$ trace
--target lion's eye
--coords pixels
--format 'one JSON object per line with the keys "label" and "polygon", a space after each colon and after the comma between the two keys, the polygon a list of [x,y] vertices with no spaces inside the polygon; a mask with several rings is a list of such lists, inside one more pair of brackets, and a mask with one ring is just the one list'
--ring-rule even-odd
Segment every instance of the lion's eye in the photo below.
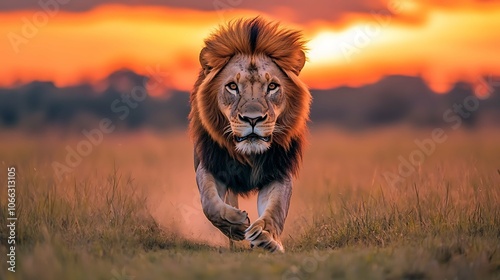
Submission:
{"label": "lion's eye", "polygon": [[226,85],[226,89],[231,92],[237,92],[238,90],[238,86],[235,82],[231,82]]}
{"label": "lion's eye", "polygon": [[279,86],[280,85],[274,82],[270,83],[268,86],[268,90],[271,91],[277,89]]}

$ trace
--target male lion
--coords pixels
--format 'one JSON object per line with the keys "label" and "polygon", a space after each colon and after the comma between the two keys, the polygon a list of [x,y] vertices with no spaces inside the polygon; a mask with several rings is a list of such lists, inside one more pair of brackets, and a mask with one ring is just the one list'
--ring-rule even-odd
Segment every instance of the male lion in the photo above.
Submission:
{"label": "male lion", "polygon": [[[201,51],[199,59],[202,67],[191,95],[190,131],[194,144],[194,159],[197,184],[200,192],[203,211],[207,218],[221,231],[232,240],[249,240],[252,246],[262,247],[270,251],[285,252],[280,240],[288,210],[292,189],[292,177],[297,175],[305,141],[311,96],[307,88],[298,76],[305,63],[304,44],[301,32],[284,28],[258,17],[253,19],[242,19],[221,27],[205,40],[205,46]],[[246,195],[258,190],[258,219],[251,224],[246,212],[238,209],[238,195]]]}

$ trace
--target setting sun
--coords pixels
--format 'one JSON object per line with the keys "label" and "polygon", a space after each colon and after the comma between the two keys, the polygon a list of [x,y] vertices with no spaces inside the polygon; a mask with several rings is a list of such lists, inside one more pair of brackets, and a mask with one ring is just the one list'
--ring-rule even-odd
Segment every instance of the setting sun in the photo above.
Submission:
{"label": "setting sun", "polygon": [[311,39],[308,43],[308,54],[309,62],[314,65],[329,64],[333,63],[344,58],[338,47],[340,42],[338,33],[330,32],[325,31],[318,34]]}

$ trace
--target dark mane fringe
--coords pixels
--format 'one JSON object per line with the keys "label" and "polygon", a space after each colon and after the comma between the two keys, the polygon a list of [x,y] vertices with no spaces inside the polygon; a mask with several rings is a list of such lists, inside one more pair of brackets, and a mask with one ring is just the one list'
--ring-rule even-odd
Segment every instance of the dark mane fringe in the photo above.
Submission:
{"label": "dark mane fringe", "polygon": [[[307,88],[298,77],[305,61],[304,48],[304,41],[299,31],[283,28],[278,23],[267,21],[258,17],[251,19],[243,19],[231,22],[226,26],[221,27],[205,40],[205,46],[200,54],[200,62],[203,67],[200,72],[191,94],[190,131],[194,144],[195,168],[201,163],[219,180],[239,194],[245,194],[258,189],[273,181],[280,181],[298,174],[305,142],[311,97]],[[218,108],[217,93],[221,84],[217,79],[217,74],[227,63],[231,57],[238,54],[254,56],[265,55],[271,58],[288,77],[285,95],[287,96],[285,109],[277,120],[277,125],[286,128],[285,133],[276,133],[273,137],[273,141],[269,150],[262,154],[249,156],[237,153],[233,142],[227,139],[223,134],[224,129],[228,122]]]}
{"label": "dark mane fringe", "polygon": [[198,147],[204,152],[195,155],[195,162],[202,162],[204,167],[220,182],[227,186],[236,193],[244,196],[260,189],[272,182],[282,182],[286,179],[292,179],[292,177],[297,175],[302,157],[303,142],[302,144],[299,139],[293,139],[288,150],[283,147],[278,145],[272,145],[268,151],[262,154],[253,155],[251,159],[251,165],[240,162],[231,156],[226,149],[220,146],[206,133],[199,138]]}

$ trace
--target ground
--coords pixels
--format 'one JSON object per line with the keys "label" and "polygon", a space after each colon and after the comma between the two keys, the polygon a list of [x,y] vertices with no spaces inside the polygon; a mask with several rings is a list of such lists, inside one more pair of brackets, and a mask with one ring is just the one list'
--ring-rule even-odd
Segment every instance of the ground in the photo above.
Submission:
{"label": "ground", "polygon": [[[444,279],[500,279],[500,132],[483,129],[468,131],[446,131],[440,142],[432,140],[432,130],[416,130],[401,127],[367,132],[348,133],[316,127],[312,129],[301,174],[295,183],[291,208],[283,237],[286,254],[270,254],[261,250],[250,250],[245,242],[240,242],[235,249],[230,249],[226,240],[206,219],[201,211],[194,176],[191,144],[185,131],[162,134],[143,132],[97,136],[88,145],[79,138],[58,132],[43,136],[3,131],[0,140],[0,185],[6,186],[7,167],[16,167],[16,273],[9,272],[5,260],[0,263],[0,279]],[[7,188],[3,186],[0,195],[0,224],[8,224]],[[252,221],[256,219],[255,196],[242,200],[241,207],[249,212]],[[10,232],[2,225],[0,253],[2,261],[11,248],[6,246]]]}

